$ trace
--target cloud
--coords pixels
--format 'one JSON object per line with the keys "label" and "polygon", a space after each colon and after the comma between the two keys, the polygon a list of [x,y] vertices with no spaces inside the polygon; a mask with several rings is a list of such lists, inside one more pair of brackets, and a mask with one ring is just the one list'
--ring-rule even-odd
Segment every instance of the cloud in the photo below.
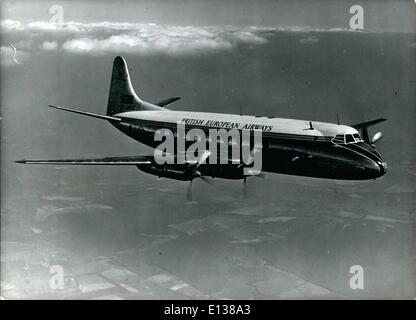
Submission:
{"label": "cloud", "polygon": [[[20,33],[30,37],[21,43],[26,47],[30,46],[30,50],[63,50],[71,53],[96,55],[108,53],[152,54],[181,55],[205,54],[231,50],[242,45],[261,45],[267,43],[267,29],[247,27],[242,28],[232,27],[213,27],[179,26],[132,23],[115,23],[109,22],[89,23],[69,22],[61,24],[57,24],[46,22],[33,22],[26,24],[11,20],[2,20],[1,25],[2,33]],[[34,44],[33,40],[37,40],[38,44]]]}
{"label": "cloud", "polygon": [[195,30],[189,31],[183,33],[170,30],[165,30],[158,32],[152,30],[144,32],[142,31],[131,33],[114,35],[101,39],[85,38],[71,39],[62,44],[62,49],[74,53],[95,53],[97,54],[109,52],[122,52],[134,54],[151,54],[155,53],[171,55],[177,55],[203,53],[218,51],[227,50],[238,44],[238,40],[230,37],[224,37],[208,34],[204,35],[199,31],[195,32]]}
{"label": "cloud", "polygon": [[3,32],[3,30],[11,31],[10,30],[24,31],[24,28],[22,24],[18,21],[8,19],[6,20],[1,20],[0,26]]}
{"label": "cloud", "polygon": [[57,50],[58,46],[58,42],[56,41],[44,41],[42,45],[43,50],[50,51],[52,51]]}
{"label": "cloud", "polygon": [[[247,47],[265,45],[275,32],[292,32],[308,34],[322,32],[358,32],[353,30],[336,28],[330,29],[314,29],[307,27],[292,26],[282,27],[239,27],[181,26],[134,23],[112,22],[81,23],[72,21],[60,24],[42,21],[25,23],[13,20],[1,20],[1,32],[14,39],[18,39],[19,48],[28,52],[41,50],[52,51],[63,51],[75,54],[98,55],[109,53],[125,53],[141,55],[156,54],[163,54],[173,56],[209,54],[228,51],[243,46]],[[302,45],[310,45],[320,41],[313,34],[299,41]]]}
{"label": "cloud", "polygon": [[131,29],[127,29],[126,25],[116,27],[123,27],[124,32],[103,37],[94,38],[90,37],[84,37],[72,39],[65,41],[62,46],[63,49],[73,53],[93,53],[98,54],[110,52],[122,52],[134,54],[156,54],[177,55],[203,54],[229,50],[240,45],[246,45],[250,44],[255,45],[267,43],[267,39],[256,31],[242,30],[231,28],[223,29],[211,27],[194,27],[164,26],[150,24],[146,25],[133,25]]}

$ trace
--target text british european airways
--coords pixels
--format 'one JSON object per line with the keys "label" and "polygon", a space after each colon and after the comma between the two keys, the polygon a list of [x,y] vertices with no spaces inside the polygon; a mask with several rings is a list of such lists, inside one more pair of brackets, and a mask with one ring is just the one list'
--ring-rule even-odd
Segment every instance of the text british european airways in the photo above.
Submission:
{"label": "text british european airways", "polygon": [[189,118],[183,118],[181,121],[182,124],[189,125],[206,126],[210,127],[226,129],[231,129],[254,130],[259,130],[264,132],[268,132],[272,130],[274,126],[268,125],[264,125],[248,123],[231,122],[227,121],[209,120]]}

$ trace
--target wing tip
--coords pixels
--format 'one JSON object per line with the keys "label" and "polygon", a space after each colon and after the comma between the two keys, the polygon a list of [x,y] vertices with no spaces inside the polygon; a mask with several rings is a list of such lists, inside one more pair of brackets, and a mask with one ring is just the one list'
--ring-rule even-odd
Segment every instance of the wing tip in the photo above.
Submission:
{"label": "wing tip", "polygon": [[57,109],[60,110],[64,110],[66,109],[62,107],[57,105],[48,104],[47,106],[51,108]]}

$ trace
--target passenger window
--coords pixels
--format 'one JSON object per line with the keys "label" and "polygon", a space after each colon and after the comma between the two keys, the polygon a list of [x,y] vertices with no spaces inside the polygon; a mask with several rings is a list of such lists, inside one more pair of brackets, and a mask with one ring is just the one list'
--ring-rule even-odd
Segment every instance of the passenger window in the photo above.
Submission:
{"label": "passenger window", "polygon": [[349,134],[347,135],[346,136],[346,143],[354,143],[355,141],[354,137],[352,136],[354,135]]}

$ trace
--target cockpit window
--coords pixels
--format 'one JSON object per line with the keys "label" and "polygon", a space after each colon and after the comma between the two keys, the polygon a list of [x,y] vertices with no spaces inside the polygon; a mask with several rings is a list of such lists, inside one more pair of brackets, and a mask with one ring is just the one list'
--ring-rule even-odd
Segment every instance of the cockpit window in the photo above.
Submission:
{"label": "cockpit window", "polygon": [[354,137],[352,136],[354,135],[348,134],[346,136],[346,143],[354,143],[355,141]]}
{"label": "cockpit window", "polygon": [[333,138],[333,142],[335,143],[342,144],[357,143],[363,141],[358,133],[354,133],[354,134],[337,135]]}
{"label": "cockpit window", "polygon": [[353,134],[353,136],[355,140],[355,142],[361,142],[362,140],[359,134],[357,133],[355,134]]}

